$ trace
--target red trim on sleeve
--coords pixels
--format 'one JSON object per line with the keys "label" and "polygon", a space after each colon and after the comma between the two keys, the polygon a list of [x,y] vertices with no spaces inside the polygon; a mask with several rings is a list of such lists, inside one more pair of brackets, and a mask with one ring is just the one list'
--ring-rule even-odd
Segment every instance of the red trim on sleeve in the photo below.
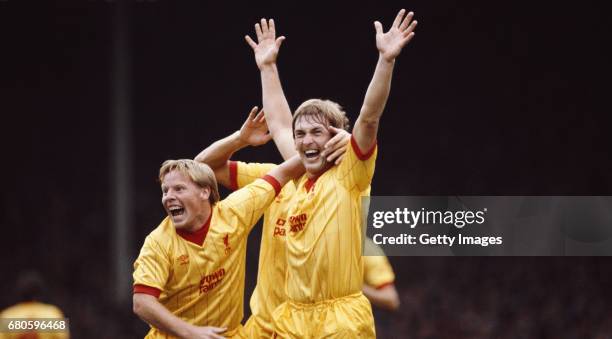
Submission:
{"label": "red trim on sleeve", "polygon": [[154,298],[159,298],[160,293],[161,295],[161,290],[157,289],[157,288],[139,284],[135,284],[133,287],[133,293],[141,293],[150,295],[156,297]]}
{"label": "red trim on sleeve", "polygon": [[375,149],[377,145],[377,141],[376,140],[368,151],[364,153],[362,151],[359,147],[354,137],[355,136],[351,136],[351,145],[357,156],[360,160],[364,161],[370,158],[374,152]]}
{"label": "red trim on sleeve", "polygon": [[237,180],[238,170],[237,165],[239,164],[235,161],[231,161],[229,162],[230,180],[230,187],[233,191],[238,189],[238,184]]}
{"label": "red trim on sleeve", "polygon": [[394,282],[392,281],[388,282],[387,282],[380,285],[375,288],[378,290],[380,290],[386,287],[394,284]]}
{"label": "red trim on sleeve", "polygon": [[213,211],[211,208],[211,212],[206,222],[199,229],[194,232],[188,232],[190,231],[176,229],[176,233],[181,237],[186,240],[196,244],[202,247],[207,234],[210,227],[211,218],[212,218]]}
{"label": "red trim on sleeve", "polygon": [[268,175],[265,175],[262,179],[266,181],[272,185],[275,190],[275,196],[277,196],[281,191],[282,187],[278,180],[272,176]]}

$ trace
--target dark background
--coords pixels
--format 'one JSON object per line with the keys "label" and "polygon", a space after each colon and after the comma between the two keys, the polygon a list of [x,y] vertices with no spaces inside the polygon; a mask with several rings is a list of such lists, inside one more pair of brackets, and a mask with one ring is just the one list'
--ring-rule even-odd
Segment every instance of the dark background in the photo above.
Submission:
{"label": "dark background", "polygon": [[[468,1],[288,2],[252,3],[154,0],[128,1],[130,53],[131,137],[133,237],[130,262],[135,258],[144,238],[163,217],[156,175],[164,159],[192,157],[209,144],[239,128],[251,106],[261,105],[259,73],[243,35],[253,33],[253,25],[260,17],[275,17],[279,33],[287,36],[277,63],[291,108],[312,97],[330,98],[344,105],[352,121],[356,118],[377,58],[372,21],[379,19],[387,30],[399,8],[415,10],[419,24],[415,39],[405,48],[396,65],[391,94],[380,128],[379,155],[373,186],[373,195],[609,195],[612,191],[611,137],[609,133],[610,25],[607,12],[592,3]],[[12,289],[17,273],[29,268],[40,270],[48,280],[49,300],[60,306],[70,318],[75,338],[127,338],[144,336],[147,326],[132,314],[130,300],[119,306],[112,303],[112,224],[111,127],[113,19],[118,2],[93,0],[48,2],[0,0],[0,68],[2,131],[1,250],[0,309],[16,302]],[[612,334],[608,258],[391,258],[403,304],[399,314],[377,313],[379,337],[445,338],[609,338]],[[248,243],[247,297],[255,281],[260,233],[258,227]],[[238,153],[240,160],[280,161],[273,143]]]}

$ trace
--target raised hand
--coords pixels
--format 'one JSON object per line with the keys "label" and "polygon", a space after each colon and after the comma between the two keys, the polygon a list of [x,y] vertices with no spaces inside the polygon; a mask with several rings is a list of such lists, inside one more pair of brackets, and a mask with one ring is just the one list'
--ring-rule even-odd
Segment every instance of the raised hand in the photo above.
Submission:
{"label": "raised hand", "polygon": [[269,133],[264,114],[263,109],[257,113],[259,107],[255,106],[251,110],[247,119],[244,123],[240,130],[240,140],[245,143],[251,146],[257,146],[262,145],[270,141],[272,137]]}
{"label": "raised hand", "polygon": [[347,149],[347,146],[350,140],[351,134],[345,130],[336,128],[332,126],[327,126],[332,135],[335,135],[324,145],[324,149],[321,155],[326,157],[327,162],[337,165],[341,162]]}
{"label": "raised hand", "polygon": [[260,23],[255,24],[255,30],[257,38],[257,44],[248,34],[244,38],[254,51],[256,63],[260,70],[264,67],[275,64],[280,47],[285,38],[284,36],[276,37],[274,20],[272,19],[267,20],[262,18]]}
{"label": "raised hand", "polygon": [[417,24],[417,20],[412,20],[414,13],[410,11],[406,16],[403,8],[398,13],[391,27],[388,32],[384,33],[382,25],[379,21],[375,21],[376,39],[376,45],[379,52],[384,59],[388,61],[393,61],[400,53],[402,49],[415,35],[414,30]]}

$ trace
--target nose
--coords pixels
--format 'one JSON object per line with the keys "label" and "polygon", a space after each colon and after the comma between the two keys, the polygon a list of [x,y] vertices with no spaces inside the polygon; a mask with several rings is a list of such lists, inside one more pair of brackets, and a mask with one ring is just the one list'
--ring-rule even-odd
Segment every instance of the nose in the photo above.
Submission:
{"label": "nose", "polygon": [[164,194],[162,194],[162,205],[164,205],[165,206],[167,202],[172,200],[175,199],[174,195],[170,189],[169,191]]}
{"label": "nose", "polygon": [[308,145],[312,143],[314,139],[313,138],[309,133],[306,133],[303,138],[302,141],[303,144]]}

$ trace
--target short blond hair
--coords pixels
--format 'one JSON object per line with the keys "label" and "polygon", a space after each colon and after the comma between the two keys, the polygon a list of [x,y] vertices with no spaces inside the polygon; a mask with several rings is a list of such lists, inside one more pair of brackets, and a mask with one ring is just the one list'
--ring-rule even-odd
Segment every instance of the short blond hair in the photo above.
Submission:
{"label": "short blond hair", "polygon": [[200,187],[208,187],[210,190],[209,203],[213,205],[220,200],[217,182],[213,170],[208,165],[189,159],[181,159],[177,160],[166,160],[161,166],[159,173],[159,181],[162,182],[165,176],[170,172],[175,170],[188,177]]}
{"label": "short blond hair", "polygon": [[292,126],[292,130],[295,131],[295,124],[299,118],[309,118],[326,125],[328,124],[336,128],[348,130],[349,126],[349,120],[346,116],[346,113],[339,104],[330,100],[316,99],[309,99],[300,105],[296,110],[293,116]]}

